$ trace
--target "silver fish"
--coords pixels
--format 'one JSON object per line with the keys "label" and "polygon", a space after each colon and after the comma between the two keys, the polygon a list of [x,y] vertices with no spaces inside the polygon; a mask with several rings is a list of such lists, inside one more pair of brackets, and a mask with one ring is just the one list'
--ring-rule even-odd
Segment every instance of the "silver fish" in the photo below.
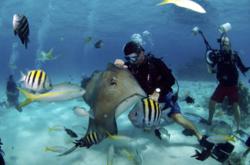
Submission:
{"label": "silver fish", "polygon": [[40,101],[45,102],[64,101],[73,99],[78,98],[83,96],[85,92],[86,91],[79,86],[71,83],[61,83],[63,84],[58,84],[53,86],[53,87],[50,91],[43,93],[39,94],[35,94],[31,93],[25,89],[19,88],[19,90],[26,98],[26,100],[19,104],[18,108],[21,108],[31,103],[32,102],[38,102]]}

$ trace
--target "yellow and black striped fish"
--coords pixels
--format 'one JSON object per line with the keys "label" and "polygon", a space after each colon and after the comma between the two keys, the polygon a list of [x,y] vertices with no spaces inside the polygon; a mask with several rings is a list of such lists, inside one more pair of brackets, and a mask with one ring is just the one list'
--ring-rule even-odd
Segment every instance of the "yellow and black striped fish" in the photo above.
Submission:
{"label": "yellow and black striped fish", "polygon": [[41,70],[37,69],[39,70],[32,70],[27,73],[27,75],[24,75],[22,72],[22,77],[20,81],[22,81],[24,82],[23,86],[33,92],[40,93],[50,90],[51,88],[52,87],[48,77],[45,71]]}
{"label": "yellow and black striped fish", "polygon": [[88,148],[94,144],[98,144],[101,140],[97,133],[95,132],[91,132],[93,131],[90,132],[86,135],[84,139],[86,139],[84,141],[84,145]]}
{"label": "yellow and black striped fish", "polygon": [[142,102],[138,102],[130,112],[128,116],[131,122],[135,127],[147,129],[151,129],[158,126],[160,124],[161,114],[161,109],[160,109],[158,101],[156,101],[150,98],[145,98],[140,101]]}
{"label": "yellow and black striped fish", "polygon": [[146,128],[148,127],[150,128],[154,126],[157,126],[159,124],[161,115],[161,111],[159,105],[159,103],[158,102],[154,100],[149,98],[146,98],[142,100],[143,104],[144,121],[144,124]]}

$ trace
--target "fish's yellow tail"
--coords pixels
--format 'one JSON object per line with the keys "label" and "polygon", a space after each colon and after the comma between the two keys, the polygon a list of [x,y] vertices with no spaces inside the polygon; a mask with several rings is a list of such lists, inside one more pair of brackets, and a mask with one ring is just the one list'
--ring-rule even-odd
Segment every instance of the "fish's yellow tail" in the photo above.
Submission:
{"label": "fish's yellow tail", "polygon": [[160,6],[165,5],[171,3],[175,3],[176,0],[163,0],[162,2],[157,4],[157,6]]}
{"label": "fish's yellow tail", "polygon": [[235,139],[235,136],[227,136],[226,139],[228,141],[233,142],[237,141]]}
{"label": "fish's yellow tail", "polygon": [[188,9],[192,10],[196,12],[204,14],[205,13],[206,13],[205,9],[197,3],[191,0],[164,0],[160,3],[156,5],[159,6],[170,4],[175,4],[177,6]]}
{"label": "fish's yellow tail", "polygon": [[20,110],[24,107],[31,103],[32,102],[36,99],[35,95],[31,93],[24,89],[20,88],[17,89],[26,97],[26,100],[20,103],[17,107],[18,110]]}
{"label": "fish's yellow tail", "polygon": [[50,148],[49,147],[45,147],[44,150],[44,152],[46,152],[50,151]]}

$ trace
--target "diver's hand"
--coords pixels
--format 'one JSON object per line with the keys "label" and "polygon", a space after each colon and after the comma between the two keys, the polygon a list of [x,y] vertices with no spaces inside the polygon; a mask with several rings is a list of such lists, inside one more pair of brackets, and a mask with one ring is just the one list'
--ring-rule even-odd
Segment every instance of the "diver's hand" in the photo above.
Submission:
{"label": "diver's hand", "polygon": [[189,104],[194,104],[195,101],[193,97],[189,96],[186,96],[185,99],[186,103]]}
{"label": "diver's hand", "polygon": [[196,153],[190,157],[194,157],[198,160],[203,161],[207,159],[211,154],[211,150],[205,149],[203,150],[202,151],[202,152],[197,151],[199,150],[195,150]]}
{"label": "diver's hand", "polygon": [[126,63],[121,59],[116,59],[114,63],[117,67],[122,68],[128,68],[128,66],[124,64]]}

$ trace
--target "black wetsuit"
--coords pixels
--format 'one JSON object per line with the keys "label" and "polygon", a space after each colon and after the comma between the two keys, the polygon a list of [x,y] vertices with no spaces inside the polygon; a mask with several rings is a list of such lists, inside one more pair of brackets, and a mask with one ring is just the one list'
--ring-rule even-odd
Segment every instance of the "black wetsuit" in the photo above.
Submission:
{"label": "black wetsuit", "polygon": [[156,88],[160,88],[161,90],[160,95],[159,102],[164,102],[166,94],[170,91],[172,91],[171,87],[175,84],[175,79],[170,69],[166,66],[162,60],[151,55],[147,55],[146,54],[144,63],[143,63],[139,65],[132,64],[127,62],[125,63],[130,71],[134,76],[142,88],[148,95],[152,94],[155,90]]}
{"label": "black wetsuit", "polygon": [[225,52],[221,50],[219,50],[215,52],[215,55],[212,60],[213,60],[214,64],[217,65],[217,69],[216,76],[217,80],[219,81],[221,85],[226,86],[234,86],[238,85],[239,75],[237,68],[244,74],[247,70],[248,72],[248,67],[245,67],[237,53],[238,52],[232,51],[231,51],[228,53]]}
{"label": "black wetsuit", "polygon": [[17,86],[12,76],[10,76],[7,83],[6,90],[7,100],[9,105],[12,106],[17,106],[18,104],[19,90],[18,92]]}

